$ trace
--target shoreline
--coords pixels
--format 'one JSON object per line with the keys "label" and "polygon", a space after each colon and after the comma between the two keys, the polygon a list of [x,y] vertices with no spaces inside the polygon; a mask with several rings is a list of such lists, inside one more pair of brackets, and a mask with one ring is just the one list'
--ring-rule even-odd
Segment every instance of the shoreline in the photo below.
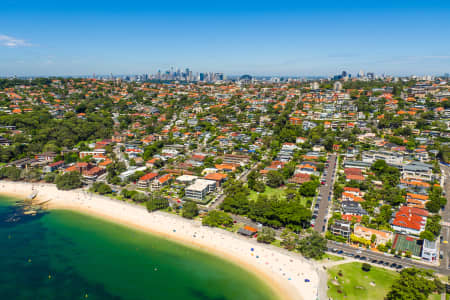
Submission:
{"label": "shoreline", "polygon": [[[70,210],[100,218],[107,221],[116,223],[173,241],[208,253],[230,262],[253,274],[270,288],[277,299],[285,299],[289,300],[298,299],[316,299],[319,286],[319,276],[313,262],[307,261],[299,255],[269,245],[261,244],[255,241],[221,229],[202,226],[200,222],[158,211],[150,213],[142,206],[132,204],[90,193],[84,190],[59,191],[54,184],[17,182],[6,181],[0,180],[0,194],[16,197],[26,198],[34,191],[38,191],[36,199],[43,201],[51,200],[48,204],[50,210]],[[307,278],[311,282],[304,282]]]}

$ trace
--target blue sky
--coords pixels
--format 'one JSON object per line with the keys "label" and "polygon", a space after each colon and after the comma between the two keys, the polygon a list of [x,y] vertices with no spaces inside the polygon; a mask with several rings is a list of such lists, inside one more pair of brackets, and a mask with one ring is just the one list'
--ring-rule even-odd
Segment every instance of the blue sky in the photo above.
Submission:
{"label": "blue sky", "polygon": [[230,74],[248,73],[258,75],[330,75],[345,70],[355,74],[360,70],[399,75],[422,74],[440,74],[450,71],[450,1],[383,0],[375,1],[274,1],[178,1],[95,1],[22,1],[2,0],[0,4],[0,76],[19,75],[55,75],[155,73],[158,69],[165,70],[172,66],[184,68],[188,67],[195,71],[215,71]]}

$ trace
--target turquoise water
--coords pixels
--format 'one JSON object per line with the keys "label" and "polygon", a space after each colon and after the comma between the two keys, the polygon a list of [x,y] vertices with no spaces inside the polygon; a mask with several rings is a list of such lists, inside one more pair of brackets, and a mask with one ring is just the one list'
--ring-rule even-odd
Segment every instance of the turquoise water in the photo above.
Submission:
{"label": "turquoise water", "polygon": [[154,236],[119,225],[70,211],[61,210],[49,212],[34,217],[30,216],[13,223],[5,221],[14,209],[14,199],[0,196],[0,299],[41,299],[45,300],[58,299],[137,299],[203,299],[226,300],[230,299],[269,300],[275,299],[271,290],[255,276],[233,264],[200,251]]}

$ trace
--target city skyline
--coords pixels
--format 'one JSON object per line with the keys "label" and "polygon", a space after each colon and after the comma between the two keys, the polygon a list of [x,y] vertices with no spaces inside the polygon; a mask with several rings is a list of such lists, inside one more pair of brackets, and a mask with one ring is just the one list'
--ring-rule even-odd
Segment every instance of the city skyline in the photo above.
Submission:
{"label": "city skyline", "polygon": [[144,74],[166,69],[176,65],[185,66],[206,72],[219,72],[229,75],[247,74],[273,76],[330,76],[344,70],[356,74],[360,69],[399,76],[412,75],[436,75],[448,73],[450,69],[450,42],[445,38],[450,32],[450,4],[444,1],[433,1],[425,3],[418,1],[380,1],[368,4],[354,3],[350,1],[311,3],[287,2],[281,6],[267,1],[239,3],[235,0],[226,4],[213,4],[203,1],[187,4],[180,2],[169,4],[150,2],[139,2],[129,5],[117,2],[98,1],[94,3],[82,1],[70,6],[51,1],[43,3],[6,1],[0,13],[0,76],[66,76],[86,74]]}

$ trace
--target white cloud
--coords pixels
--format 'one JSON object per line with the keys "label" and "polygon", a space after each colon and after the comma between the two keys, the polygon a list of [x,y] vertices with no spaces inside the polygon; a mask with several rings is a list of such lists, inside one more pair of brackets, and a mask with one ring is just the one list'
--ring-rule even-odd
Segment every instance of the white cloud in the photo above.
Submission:
{"label": "white cloud", "polygon": [[17,47],[25,47],[30,46],[32,45],[24,40],[19,39],[9,36],[0,34],[0,46],[4,46],[12,48]]}

